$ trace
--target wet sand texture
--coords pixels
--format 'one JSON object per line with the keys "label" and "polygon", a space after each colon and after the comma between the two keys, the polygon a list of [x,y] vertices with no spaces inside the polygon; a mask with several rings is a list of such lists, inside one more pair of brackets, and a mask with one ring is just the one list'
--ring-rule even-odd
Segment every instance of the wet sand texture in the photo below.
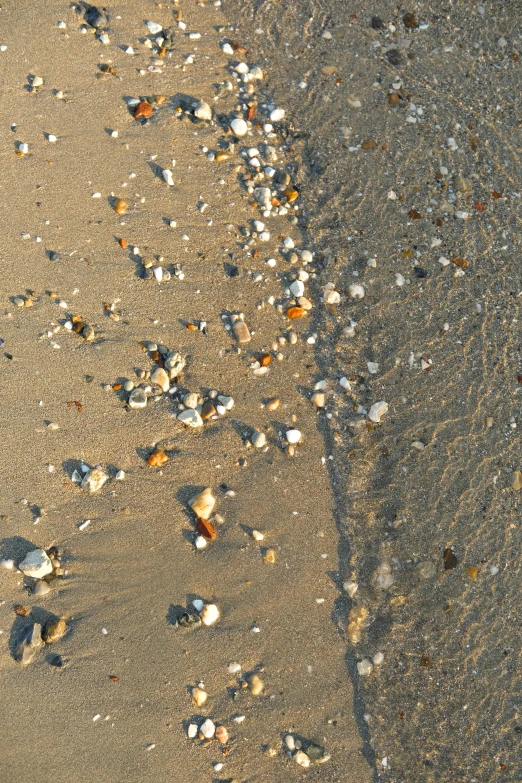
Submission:
{"label": "wet sand texture", "polygon": [[[300,251],[313,241],[285,216],[267,218],[272,239],[246,243],[260,209],[251,205],[242,141],[220,162],[207,156],[226,149],[230,136],[220,115],[230,120],[239,99],[228,64],[253,59],[226,55],[219,44],[236,39],[219,7],[180,4],[186,29],[176,24],[176,6],[133,0],[110,4],[106,46],[93,32],[81,33],[82,17],[69,4],[48,0],[40,4],[6,1],[0,11],[3,124],[1,137],[2,303],[0,320],[1,560],[17,566],[32,549],[56,546],[63,574],[50,581],[50,594],[31,595],[17,569],[0,568],[2,781],[18,783],[38,768],[42,781],[215,781],[370,780],[361,704],[354,715],[354,658],[345,641],[347,606],[340,583],[348,562],[345,541],[338,547],[339,502],[331,488],[333,447],[324,448],[324,416],[309,399],[326,366],[317,369],[315,347],[305,339],[324,325],[316,312],[321,293],[314,259],[305,289],[315,305],[311,315],[291,323],[283,314],[294,299],[284,292],[303,264],[284,255],[281,237],[291,236]],[[125,383],[163,363],[151,344],[179,351],[187,361],[176,393],[156,394],[142,410],[129,410]],[[192,430],[174,418],[183,394],[193,392],[207,399],[211,389],[235,399],[233,409]],[[20,629],[34,622],[46,628],[60,618],[66,619],[66,635],[38,650],[27,667],[13,660]],[[196,521],[188,502],[206,486],[216,498],[216,539],[200,551],[194,547]],[[323,746],[330,759],[305,770],[286,754],[281,740],[288,733]],[[218,605],[221,617],[215,625],[182,631],[175,623],[198,600]],[[191,721],[200,727],[206,717],[226,727],[230,739],[222,747],[186,737]],[[288,124],[282,123],[274,140],[280,168],[297,171],[300,151],[288,140]],[[174,30],[173,53],[149,50],[147,19]],[[75,479],[99,463],[110,477],[98,493],[82,490]],[[136,121],[128,99],[149,98],[155,110],[147,121]],[[240,344],[226,327],[242,311],[252,339]],[[208,102],[214,113],[213,124],[189,117],[194,99]],[[146,279],[148,259],[172,274],[169,280]],[[162,468],[146,464],[158,447],[169,456]],[[303,436],[289,457],[286,432],[294,428]],[[191,700],[195,686],[208,693],[208,701],[198,708]],[[272,100],[264,79],[256,87],[259,104]],[[248,447],[257,431],[265,433],[268,449]],[[264,353],[272,357],[267,375],[254,374]],[[263,680],[262,693],[252,693],[253,674]],[[274,396],[282,401],[276,411],[265,405]],[[164,169],[172,171],[173,186],[164,179]],[[128,205],[117,213],[114,208],[119,198]],[[255,144],[266,140],[254,127]],[[232,78],[232,91],[218,85]]]}
{"label": "wet sand texture", "polygon": [[[318,373],[333,380],[348,376],[353,390],[331,401],[333,418],[323,424],[342,539],[351,553],[341,564],[344,579],[358,584],[352,607],[368,611],[367,626],[353,650],[359,663],[382,651],[385,661],[359,682],[379,774],[388,781],[520,780],[520,546],[519,347],[520,291],[520,135],[518,101],[521,68],[517,3],[413,3],[398,11],[393,3],[281,3],[227,4],[229,18],[238,16],[255,54],[266,56],[270,90],[288,107],[287,116],[301,136],[292,143],[300,163],[297,181],[309,185],[300,225],[325,265],[321,282],[332,281],[342,297],[338,308],[314,308]],[[375,426],[356,410],[382,400],[389,404],[389,413]],[[351,299],[349,286],[361,283],[367,292],[362,300]]]}

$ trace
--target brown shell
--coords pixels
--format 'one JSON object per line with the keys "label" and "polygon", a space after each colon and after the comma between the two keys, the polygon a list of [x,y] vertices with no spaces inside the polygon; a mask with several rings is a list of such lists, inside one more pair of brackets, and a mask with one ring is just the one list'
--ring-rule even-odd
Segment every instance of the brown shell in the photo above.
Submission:
{"label": "brown shell", "polygon": [[300,318],[305,316],[307,311],[303,308],[298,306],[294,306],[289,308],[286,313],[287,317],[292,320]]}
{"label": "brown shell", "polygon": [[214,540],[216,537],[216,532],[214,526],[208,521],[201,518],[198,518],[196,526],[197,532],[202,536],[208,540]]}
{"label": "brown shell", "polygon": [[156,450],[156,451],[152,453],[149,457],[147,461],[149,466],[156,467],[160,467],[164,465],[169,459],[168,455],[164,451],[160,450]]}
{"label": "brown shell", "polygon": [[125,213],[128,207],[127,203],[122,199],[117,199],[117,200],[114,205],[114,210],[117,214],[121,215]]}
{"label": "brown shell", "polygon": [[263,354],[259,357],[259,362],[262,367],[268,366],[270,363],[272,358],[270,354],[267,353]]}
{"label": "brown shell", "polygon": [[146,101],[141,101],[136,107],[134,114],[135,119],[146,118],[150,117],[153,112],[153,106]]}

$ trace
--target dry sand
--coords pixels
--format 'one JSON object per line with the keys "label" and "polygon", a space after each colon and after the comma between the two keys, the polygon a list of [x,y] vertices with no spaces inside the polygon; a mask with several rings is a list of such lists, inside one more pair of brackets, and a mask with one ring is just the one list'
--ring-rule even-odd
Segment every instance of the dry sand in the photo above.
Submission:
{"label": "dry sand", "polygon": [[[142,41],[149,36],[144,19],[175,28],[173,6],[137,0],[110,4],[109,45],[80,32],[81,16],[66,4],[52,0],[39,4],[7,0],[1,11],[3,133],[0,138],[2,239],[1,395],[1,556],[19,562],[33,547],[59,547],[66,572],[45,598],[29,595],[17,570],[0,570],[1,698],[2,727],[0,777],[8,783],[34,778],[56,781],[274,781],[278,780],[369,781],[372,774],[363,754],[366,738],[360,705],[354,718],[353,659],[346,651],[346,606],[340,590],[348,552],[337,536],[334,500],[317,410],[308,399],[318,376],[313,347],[304,340],[281,346],[283,362],[273,359],[267,376],[255,378],[249,363],[290,329],[290,323],[267,299],[284,300],[282,274],[298,268],[282,259],[278,234],[293,236],[297,247],[305,247],[298,228],[284,217],[268,219],[273,237],[254,259],[238,229],[259,216],[241,183],[246,167],[237,151],[224,163],[211,162],[200,148],[216,150],[224,135],[221,126],[178,120],[175,109],[186,97],[207,100],[216,112],[232,116],[234,92],[215,103],[216,84],[230,78],[216,27],[227,23],[219,8],[190,5],[183,8],[187,31],[177,30],[172,54],[161,61],[160,72],[140,74],[154,60]],[[171,416],[176,406],[168,396],[140,411],[128,411],[123,391],[110,388],[155,365],[139,343],[146,340],[164,344],[188,357],[182,388],[197,392],[215,389],[236,399],[234,410],[198,431],[186,429]],[[26,668],[12,658],[19,626],[61,616],[67,619],[69,631],[62,640],[41,650]],[[211,486],[223,521],[216,539],[203,552],[194,551],[194,519],[186,506],[195,489]],[[304,770],[285,756],[280,740],[289,730],[325,746],[331,760]],[[174,627],[177,614],[195,598],[217,602],[222,614],[218,625],[185,633]],[[229,728],[229,754],[186,738],[192,716],[209,716]],[[143,279],[133,246],[144,256],[164,256],[166,268],[181,263],[185,277],[161,282]],[[91,496],[70,479],[82,463],[104,465],[112,477],[99,493]],[[240,350],[221,320],[223,312],[243,311],[254,338]],[[145,125],[135,121],[125,99],[163,94],[168,98]],[[259,671],[266,687],[256,698],[226,668],[233,661],[241,663],[243,673]],[[95,328],[92,343],[62,326],[74,314]],[[171,458],[161,471],[145,463],[157,442],[167,443]],[[284,454],[284,431],[297,426],[304,435],[293,459]],[[203,680],[210,699],[199,711],[191,703],[190,688]],[[253,427],[267,432],[267,453],[246,447]],[[120,218],[112,209],[113,196],[128,201],[128,213]],[[172,168],[176,185],[170,189],[161,177],[161,168]],[[275,549],[276,564],[263,562],[264,544]],[[118,322],[110,318],[103,304],[117,301]],[[310,317],[295,324],[297,334],[310,333]],[[281,408],[271,413],[262,404],[276,395]],[[15,296],[31,297],[33,307],[16,307]],[[185,327],[205,319],[208,335]],[[265,532],[263,546],[252,540],[251,528]],[[31,74],[43,77],[43,85],[30,92]],[[32,611],[26,618],[12,613],[18,603]],[[18,143],[29,144],[29,155],[17,156]],[[116,69],[116,76],[100,72],[103,62]],[[271,254],[278,260],[274,271],[264,263]],[[231,277],[225,264],[237,264],[238,276]],[[294,164],[291,151],[278,165]],[[210,205],[203,215],[197,206],[201,199]],[[189,31],[201,32],[201,40],[190,40]]]}

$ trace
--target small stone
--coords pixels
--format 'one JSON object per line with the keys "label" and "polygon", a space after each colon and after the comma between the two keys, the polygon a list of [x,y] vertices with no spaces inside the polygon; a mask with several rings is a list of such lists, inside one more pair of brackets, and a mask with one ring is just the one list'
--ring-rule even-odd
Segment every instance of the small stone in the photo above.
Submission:
{"label": "small stone", "polygon": [[134,113],[134,117],[137,119],[143,118],[147,118],[151,116],[153,112],[153,108],[151,104],[146,101],[142,101],[137,104]]}
{"label": "small stone", "polygon": [[230,126],[231,131],[237,136],[240,137],[245,136],[248,130],[248,126],[244,119],[236,118],[231,121]]}
{"label": "small stone", "polygon": [[162,169],[162,175],[164,180],[168,186],[174,186],[174,182],[173,178],[172,171],[168,169],[164,169],[163,171]]}
{"label": "small stone", "polygon": [[223,726],[217,726],[215,732],[215,736],[220,744],[227,744],[229,737],[227,729]]}
{"label": "small stone", "polygon": [[45,625],[42,636],[43,640],[48,644],[58,641],[64,636],[67,631],[67,626],[66,621],[62,618],[50,621]]}
{"label": "small stone", "polygon": [[516,471],[513,471],[513,481],[512,486],[513,490],[518,491],[522,488],[522,471],[518,470],[514,470]]}
{"label": "small stone", "polygon": [[232,407],[233,409],[235,403],[233,398],[229,396],[225,395],[218,395],[218,400],[224,408],[228,411],[232,410]]}
{"label": "small stone", "polygon": [[212,514],[215,506],[216,500],[213,496],[210,488],[206,488],[189,501],[189,507],[193,510],[197,517],[204,520],[208,520]]}
{"label": "small stone", "polygon": [[202,623],[206,626],[210,626],[217,622],[220,617],[220,613],[218,607],[214,604],[206,604],[203,608],[201,612],[201,619]]}
{"label": "small stone", "polygon": [[164,363],[165,364],[165,368],[168,372],[171,380],[179,376],[183,370],[186,362],[179,352],[173,351],[168,353]]}
{"label": "small stone", "polygon": [[453,181],[455,191],[460,192],[467,192],[471,190],[471,184],[469,180],[459,175],[454,178],[454,183]]}
{"label": "small stone", "polygon": [[204,536],[198,535],[195,540],[194,543],[196,549],[199,550],[205,549],[208,543],[207,539]]}
{"label": "small stone", "polygon": [[232,328],[235,336],[239,343],[245,343],[251,341],[251,335],[249,330],[245,322],[240,319],[234,323]]}
{"label": "small stone", "polygon": [[270,116],[270,120],[273,122],[279,122],[284,118],[285,114],[285,110],[281,108],[277,108],[273,110],[272,109]]}
{"label": "small stone", "polygon": [[305,288],[304,283],[300,280],[294,280],[290,286],[290,291],[294,297],[299,297],[303,296]]}
{"label": "small stone", "polygon": [[300,750],[293,756],[293,760],[299,765],[305,768],[310,767],[310,759],[304,751]]}
{"label": "small stone", "polygon": [[268,411],[274,411],[279,408],[280,403],[280,399],[278,398],[274,398],[266,403],[266,406],[265,406]]}
{"label": "small stone", "polygon": [[256,431],[251,438],[251,442],[254,447],[259,449],[263,448],[266,444],[266,436],[264,432]]}
{"label": "small stone", "polygon": [[170,385],[169,377],[164,369],[160,367],[157,367],[152,374],[150,379],[151,383],[158,385],[162,390],[165,393],[169,391]]}
{"label": "small stone", "polygon": [[209,419],[216,414],[216,409],[214,405],[211,401],[207,401],[202,405],[201,416],[205,421]]}
{"label": "small stone", "polygon": [[178,414],[177,418],[184,424],[192,428],[197,428],[203,426],[203,421],[198,411],[194,409],[189,408]]}
{"label": "small stone", "polygon": [[15,660],[23,665],[29,665],[38,649],[44,645],[43,641],[41,637],[42,626],[35,622],[34,624],[23,627],[20,632],[18,637],[17,644],[14,656]]}
{"label": "small stone", "polygon": [[152,453],[149,457],[147,461],[148,465],[154,467],[161,467],[168,462],[169,458],[167,454],[163,450],[158,449]]}
{"label": "small stone", "polygon": [[264,684],[260,677],[256,674],[253,674],[249,679],[249,688],[253,696],[257,696],[261,695],[264,689]]}
{"label": "small stone", "polygon": [[383,663],[384,659],[384,654],[381,652],[377,652],[373,657],[373,664],[376,665],[380,665]]}
{"label": "small stone", "polygon": [[199,101],[194,109],[194,116],[201,120],[210,121],[212,118],[212,112],[211,108],[207,103],[203,101]]}
{"label": "small stone", "polygon": [[198,728],[197,724],[193,723],[189,724],[189,725],[187,729],[187,734],[188,738],[193,739],[197,738],[198,732]]}
{"label": "small stone", "polygon": [[365,294],[365,290],[363,286],[359,284],[353,284],[349,286],[349,292],[351,297],[356,299],[360,299],[364,298]]}
{"label": "small stone", "polygon": [[298,444],[301,439],[302,435],[300,431],[296,429],[289,429],[286,433],[286,438],[289,444]]}
{"label": "small stone", "polygon": [[266,552],[264,556],[264,562],[268,563],[269,564],[275,564],[276,560],[276,554],[274,549],[270,548]]}
{"label": "small stone", "polygon": [[194,687],[191,694],[192,696],[192,700],[194,705],[199,708],[205,704],[208,698],[208,694],[202,689],[198,687]]}
{"label": "small stone", "polygon": [[368,659],[364,659],[357,663],[357,668],[359,675],[364,676],[368,676],[373,670],[373,666],[372,662]]}
{"label": "small stone", "polygon": [[99,491],[103,486],[110,476],[100,467],[96,467],[89,470],[85,475],[81,483],[81,488],[87,490],[91,493]]}
{"label": "small stone", "polygon": [[39,597],[46,595],[51,592],[51,588],[47,582],[43,581],[37,581],[33,588],[32,594]]}
{"label": "small stone", "polygon": [[152,35],[157,35],[162,32],[163,28],[164,27],[160,24],[152,21],[148,21],[145,23],[149,31]]}
{"label": "small stone", "polygon": [[316,407],[321,408],[325,406],[326,402],[326,395],[322,392],[317,392],[311,397],[312,401]]}
{"label": "small stone", "polygon": [[52,563],[44,549],[35,549],[27,554],[18,567],[25,575],[36,579],[40,579],[53,571]]}
{"label": "small stone", "polygon": [[289,734],[285,736],[284,741],[285,745],[289,751],[293,752],[295,749],[295,741],[293,736]]}
{"label": "small stone", "polygon": [[117,199],[114,205],[114,211],[119,215],[124,215],[128,208],[128,204],[122,199]]}
{"label": "small stone", "polygon": [[368,418],[372,421],[378,423],[380,422],[382,417],[387,413],[389,408],[388,404],[384,401],[380,401],[372,405],[368,414]]}
{"label": "small stone", "polygon": [[192,409],[196,409],[198,405],[198,396],[195,392],[190,392],[185,395],[183,399],[183,404],[188,408]]}
{"label": "small stone", "polygon": [[105,27],[108,23],[108,18],[106,14],[95,6],[91,5],[87,5],[86,10],[84,16],[85,21],[92,27],[97,30]]}
{"label": "small stone", "polygon": [[147,405],[147,396],[142,388],[138,387],[133,389],[130,395],[128,400],[128,404],[129,408],[134,409],[144,409]]}
{"label": "small stone", "polygon": [[123,387],[126,392],[131,392],[135,387],[135,386],[134,382],[129,380],[130,381],[126,381]]}
{"label": "small stone", "polygon": [[214,736],[216,729],[215,725],[211,719],[208,717],[200,727],[200,732],[205,739],[210,739]]}

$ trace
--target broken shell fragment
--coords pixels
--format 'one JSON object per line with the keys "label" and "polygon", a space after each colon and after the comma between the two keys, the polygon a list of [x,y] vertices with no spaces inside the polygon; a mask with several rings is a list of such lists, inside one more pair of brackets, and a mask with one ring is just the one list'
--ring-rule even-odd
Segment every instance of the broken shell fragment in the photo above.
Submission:
{"label": "broken shell fragment", "polygon": [[91,493],[99,491],[103,486],[110,476],[100,467],[96,467],[89,470],[86,474],[81,483],[81,488],[86,489]]}
{"label": "broken shell fragment", "polygon": [[216,500],[213,496],[210,488],[206,488],[201,492],[190,500],[189,505],[199,519],[208,520],[212,513],[216,502]]}
{"label": "broken shell fragment", "polygon": [[218,607],[214,604],[206,604],[203,608],[201,612],[201,620],[204,625],[207,626],[213,625],[219,619],[220,613]]}
{"label": "broken shell fragment", "polygon": [[384,416],[388,411],[389,405],[384,401],[380,401],[372,405],[368,414],[368,418],[372,421],[378,423],[381,421],[382,416]]}
{"label": "broken shell fragment", "polygon": [[261,695],[264,689],[264,684],[260,677],[256,674],[253,674],[249,680],[249,688],[253,696],[257,696]]}
{"label": "broken shell fragment", "polygon": [[169,457],[164,451],[160,450],[156,450],[156,451],[152,453],[149,457],[147,461],[149,466],[156,467],[160,467],[164,465],[168,461]]}
{"label": "broken shell fragment", "polygon": [[214,540],[216,537],[216,532],[214,527],[209,521],[200,518],[197,522],[196,528],[198,533],[204,538],[208,540]]}
{"label": "broken shell fragment", "polygon": [[208,694],[202,689],[198,687],[194,687],[191,692],[193,704],[198,708],[204,705],[208,698]]}
{"label": "broken shell fragment", "polygon": [[286,311],[286,315],[289,319],[294,320],[306,316],[307,312],[303,307],[297,306],[293,306]]}
{"label": "broken shell fragment", "polygon": [[135,119],[146,118],[150,117],[153,112],[153,106],[146,101],[141,101],[136,107],[134,114]]}

